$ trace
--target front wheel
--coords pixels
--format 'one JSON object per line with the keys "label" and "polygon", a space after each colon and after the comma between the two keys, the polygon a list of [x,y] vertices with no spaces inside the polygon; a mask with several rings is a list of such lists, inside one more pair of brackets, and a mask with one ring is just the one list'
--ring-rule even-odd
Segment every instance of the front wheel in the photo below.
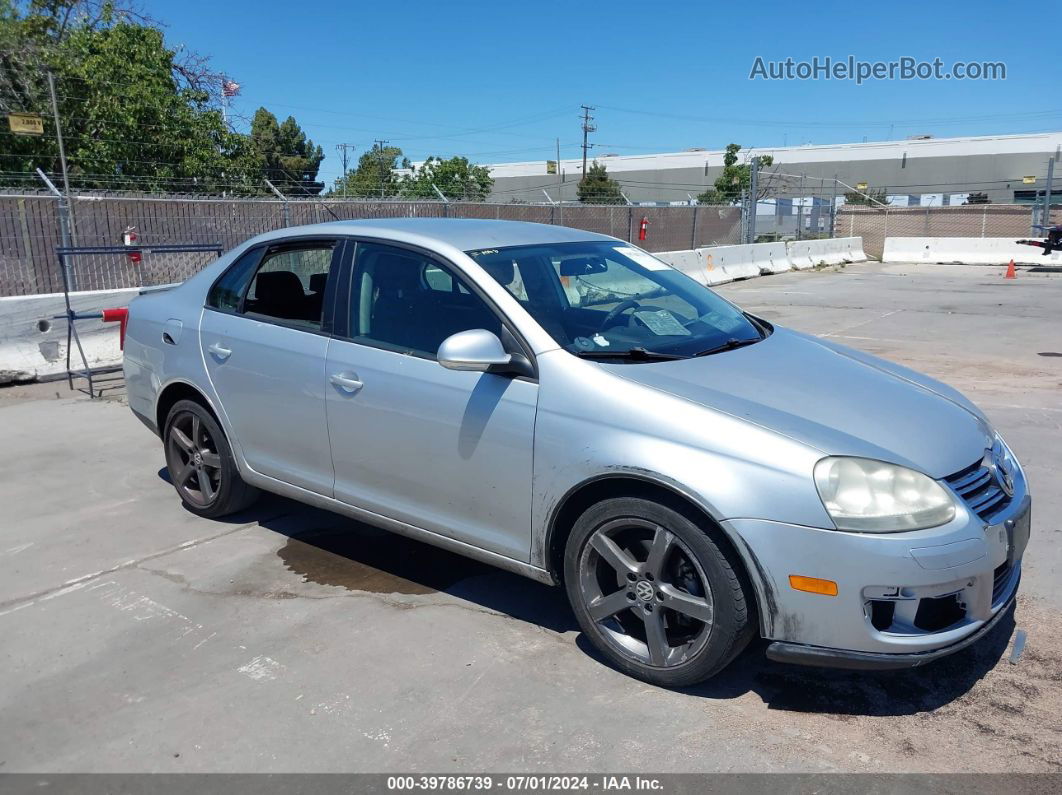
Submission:
{"label": "front wheel", "polygon": [[170,479],[186,508],[195,514],[208,518],[218,518],[246,508],[256,500],[259,492],[241,479],[231,449],[223,432],[209,411],[196,401],[180,400],[172,407],[166,420],[164,438],[166,461]]}
{"label": "front wheel", "polygon": [[615,498],[594,505],[577,520],[567,544],[565,556],[565,587],[579,624],[598,650],[616,667],[630,675],[659,686],[680,687],[706,680],[726,666],[747,644],[753,633],[750,607],[737,566],[709,534],[681,512],[645,499]]}

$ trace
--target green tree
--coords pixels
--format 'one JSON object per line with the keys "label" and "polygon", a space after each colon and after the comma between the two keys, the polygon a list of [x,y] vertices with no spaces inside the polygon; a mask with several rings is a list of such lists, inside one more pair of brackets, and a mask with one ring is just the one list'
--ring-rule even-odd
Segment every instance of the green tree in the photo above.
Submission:
{"label": "green tree", "polygon": [[[395,173],[398,161],[402,156],[402,151],[399,147],[386,146],[376,143],[372,148],[361,155],[356,168],[337,180],[331,196],[347,196],[357,198],[383,198],[396,196],[399,189],[399,180]],[[402,158],[402,167],[409,167],[408,160]]]}
{"label": "green tree", "polygon": [[879,206],[883,204],[887,204],[885,190],[884,188],[876,189],[869,188],[864,192],[853,191],[844,193],[845,204],[857,206]]}
{"label": "green tree", "polygon": [[264,167],[264,175],[284,194],[295,196],[318,195],[324,187],[324,183],[315,181],[324,156],[322,148],[309,139],[293,117],[289,117],[282,123],[278,123],[276,116],[261,106],[253,117],[250,135],[252,147],[261,157]]}
{"label": "green tree", "polygon": [[[738,153],[742,147],[731,142],[726,148],[724,155],[724,164],[722,173],[714,182],[714,187],[706,190],[697,197],[699,204],[730,205],[739,202],[744,191],[749,190],[751,165],[747,162],[738,164]],[[760,168],[768,167],[773,164],[773,157],[769,155],[760,156]],[[765,183],[758,191],[757,200],[767,196]]]}
{"label": "green tree", "polygon": [[594,160],[583,178],[578,184],[578,195],[581,202],[589,204],[625,204],[619,183],[608,175],[606,167]]}
{"label": "green tree", "polygon": [[446,160],[433,156],[428,158],[420,167],[410,167],[410,172],[402,177],[400,184],[400,192],[403,197],[426,199],[437,199],[438,195],[434,189],[433,184],[449,200],[484,201],[489,194],[494,182],[487,167],[473,164],[465,157],[455,156]]}
{"label": "green tree", "polygon": [[[41,186],[32,171],[37,167],[56,175],[61,169],[46,76],[49,69],[55,76],[58,105],[72,188],[252,194],[264,192],[265,157],[249,136],[234,131],[223,119],[220,106],[221,75],[211,69],[208,59],[193,52],[169,50],[157,23],[111,0],[0,0],[0,112],[31,112],[43,116],[45,133],[40,137],[4,135],[0,184]],[[312,190],[322,154],[292,121],[277,128],[277,147],[268,153],[295,154],[297,162],[274,161],[296,172],[295,182]]]}

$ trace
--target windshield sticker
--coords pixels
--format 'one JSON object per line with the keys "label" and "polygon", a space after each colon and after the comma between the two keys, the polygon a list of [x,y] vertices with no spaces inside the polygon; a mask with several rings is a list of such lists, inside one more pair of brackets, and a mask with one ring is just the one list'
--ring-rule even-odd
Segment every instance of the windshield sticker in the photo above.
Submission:
{"label": "windshield sticker", "polygon": [[669,265],[641,250],[630,246],[617,246],[614,250],[618,253],[629,258],[637,264],[651,271],[659,271],[671,269]]}
{"label": "windshield sticker", "polygon": [[634,316],[656,335],[665,336],[689,336],[692,332],[681,324],[669,310],[659,310],[657,311],[635,311]]}

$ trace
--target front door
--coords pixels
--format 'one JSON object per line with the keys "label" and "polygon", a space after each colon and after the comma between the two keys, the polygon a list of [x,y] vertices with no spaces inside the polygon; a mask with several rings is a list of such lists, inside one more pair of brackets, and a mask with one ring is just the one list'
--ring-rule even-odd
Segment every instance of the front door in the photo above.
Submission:
{"label": "front door", "polygon": [[501,334],[502,324],[494,309],[461,282],[445,264],[411,250],[372,243],[358,243],[354,265],[346,339],[331,340],[326,368],[330,387],[327,394],[328,425],[335,472],[335,497],[344,502],[520,560],[529,560],[533,435],[539,385],[533,380],[492,374],[446,370],[435,359],[442,340],[458,331],[482,328]]}
{"label": "front door", "polygon": [[200,339],[206,368],[229,425],[248,465],[257,472],[331,497],[333,478],[325,411],[325,358],[329,339],[322,327],[325,291],[333,263],[342,247],[336,240],[304,240],[273,245],[246,254],[214,285],[202,317]]}

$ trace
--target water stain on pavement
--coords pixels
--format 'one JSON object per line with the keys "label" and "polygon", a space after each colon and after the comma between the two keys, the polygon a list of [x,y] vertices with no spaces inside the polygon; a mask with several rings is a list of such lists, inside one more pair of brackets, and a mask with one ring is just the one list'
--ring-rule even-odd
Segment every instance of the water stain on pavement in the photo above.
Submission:
{"label": "water stain on pavement", "polygon": [[290,538],[277,554],[289,570],[301,576],[303,581],[367,592],[423,595],[445,590],[467,578],[495,572],[494,568],[462,556],[401,536],[359,524],[312,531]]}

